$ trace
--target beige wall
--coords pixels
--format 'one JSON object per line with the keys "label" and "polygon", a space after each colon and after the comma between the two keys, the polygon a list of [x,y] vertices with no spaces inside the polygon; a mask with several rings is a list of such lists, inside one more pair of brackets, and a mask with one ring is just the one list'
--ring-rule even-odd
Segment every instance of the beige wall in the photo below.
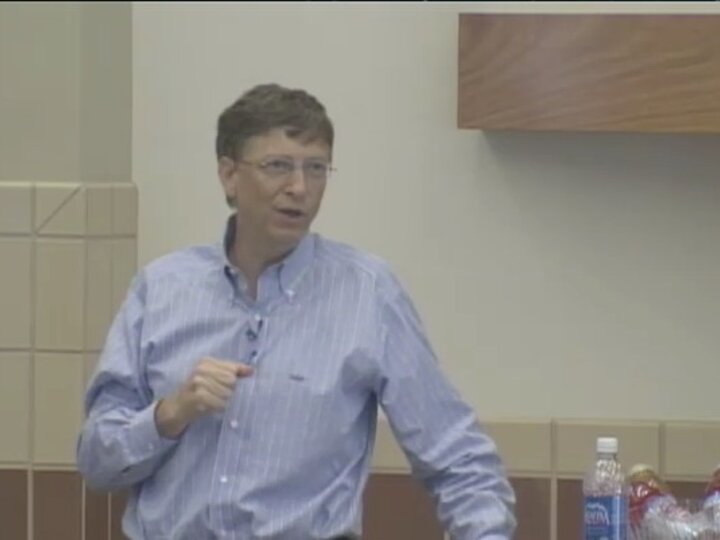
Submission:
{"label": "beige wall", "polygon": [[2,2],[0,6],[0,180],[49,181],[126,181],[130,180],[131,92],[131,11],[129,2],[103,3],[56,2],[52,3]]}
{"label": "beige wall", "polygon": [[0,4],[0,72],[3,76],[0,89],[0,178],[22,180],[75,180],[79,170],[78,140],[79,130],[79,57],[78,52],[80,25],[78,3],[30,3],[9,2]]}
{"label": "beige wall", "polygon": [[644,419],[700,419],[717,417],[716,381],[720,338],[720,289],[718,285],[720,213],[720,138],[714,136],[595,135],[526,133],[490,134],[456,129],[457,19],[460,11],[655,11],[720,13],[720,6],[706,4],[540,3],[357,5],[356,4],[198,5],[135,4],[133,11],[133,176],[140,190],[139,257],[141,263],[187,243],[216,241],[226,212],[214,173],[213,130],[217,113],[248,86],[268,80],[311,89],[328,107],[337,127],[336,164],[339,171],[329,188],[316,230],[381,254],[390,261],[414,295],[447,373],[484,417],[600,417]]}

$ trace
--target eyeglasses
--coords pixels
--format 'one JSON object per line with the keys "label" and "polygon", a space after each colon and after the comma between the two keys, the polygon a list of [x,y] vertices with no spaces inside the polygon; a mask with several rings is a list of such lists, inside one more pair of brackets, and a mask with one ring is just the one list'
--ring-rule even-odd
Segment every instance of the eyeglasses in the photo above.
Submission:
{"label": "eyeglasses", "polygon": [[[289,178],[295,171],[298,166],[298,162],[290,158],[282,157],[270,157],[259,161],[237,160],[237,162],[254,167],[259,170],[271,179],[282,180]],[[308,159],[299,163],[305,178],[314,181],[325,181],[335,169],[330,164],[323,160],[319,159]]]}

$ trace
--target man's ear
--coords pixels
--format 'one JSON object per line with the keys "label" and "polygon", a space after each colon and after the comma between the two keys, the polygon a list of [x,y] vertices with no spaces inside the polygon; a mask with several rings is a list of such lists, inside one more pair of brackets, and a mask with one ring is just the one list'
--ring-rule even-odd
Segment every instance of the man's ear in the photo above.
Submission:
{"label": "man's ear", "polygon": [[221,182],[221,184],[227,200],[234,200],[236,195],[236,180],[235,176],[236,168],[236,163],[228,157],[224,156],[218,159],[218,176]]}

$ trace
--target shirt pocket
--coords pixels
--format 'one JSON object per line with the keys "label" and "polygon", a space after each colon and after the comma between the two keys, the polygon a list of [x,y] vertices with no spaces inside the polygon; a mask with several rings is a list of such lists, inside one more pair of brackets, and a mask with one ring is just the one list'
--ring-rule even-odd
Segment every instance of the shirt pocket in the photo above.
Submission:
{"label": "shirt pocket", "polygon": [[331,382],[320,379],[311,371],[289,368],[265,369],[259,368],[253,398],[254,420],[259,438],[278,442],[282,437],[286,441],[289,453],[293,451],[291,447],[297,446],[298,451],[310,445],[330,444],[335,436],[333,427],[343,422],[345,408],[343,395]]}

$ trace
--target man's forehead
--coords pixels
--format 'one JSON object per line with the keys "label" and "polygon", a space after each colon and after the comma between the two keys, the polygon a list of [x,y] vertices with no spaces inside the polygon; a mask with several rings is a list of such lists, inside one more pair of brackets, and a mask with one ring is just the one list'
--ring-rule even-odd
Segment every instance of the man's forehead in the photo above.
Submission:
{"label": "man's forehead", "polygon": [[246,145],[246,153],[258,152],[293,153],[297,152],[329,155],[331,150],[327,143],[317,135],[311,132],[304,132],[292,127],[285,127],[281,128],[274,128],[263,134],[249,138]]}

